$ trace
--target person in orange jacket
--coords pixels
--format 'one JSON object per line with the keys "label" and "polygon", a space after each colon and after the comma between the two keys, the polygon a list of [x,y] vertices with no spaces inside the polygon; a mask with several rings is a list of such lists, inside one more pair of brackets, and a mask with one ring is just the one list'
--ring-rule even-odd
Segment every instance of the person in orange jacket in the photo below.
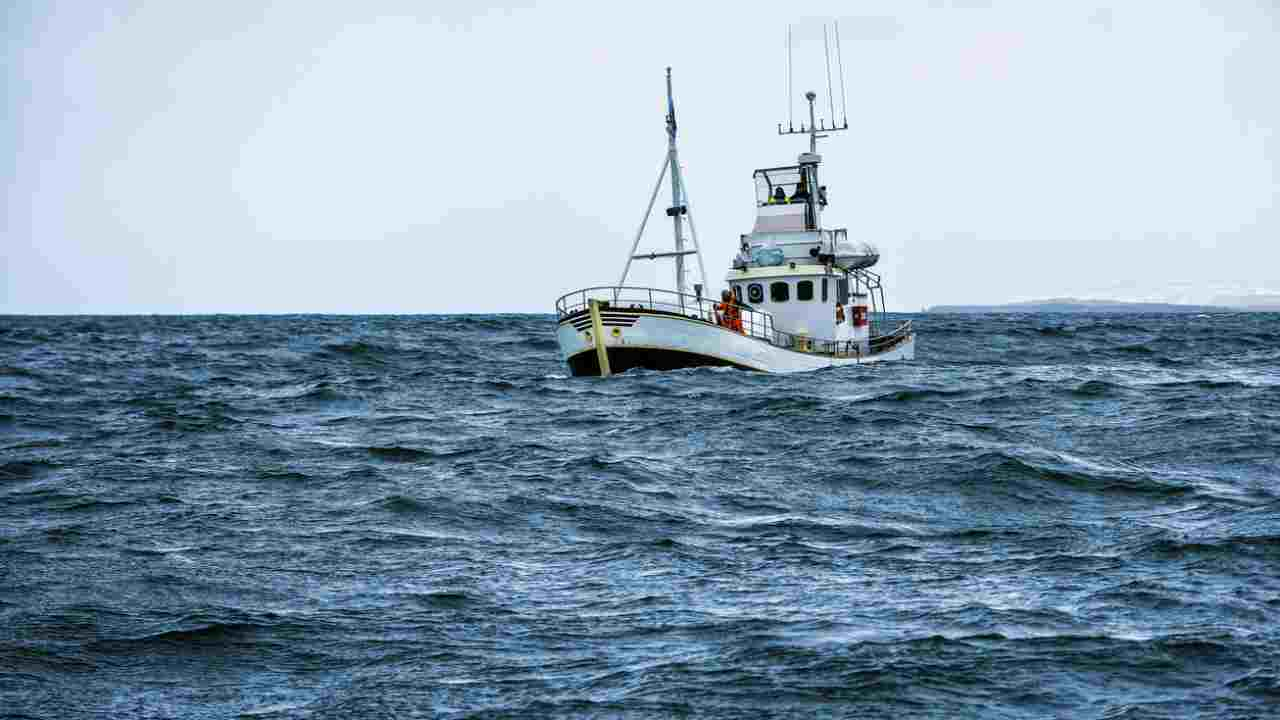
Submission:
{"label": "person in orange jacket", "polygon": [[743,333],[741,310],[738,306],[731,292],[727,289],[722,292],[722,301],[716,305],[717,324],[740,333]]}

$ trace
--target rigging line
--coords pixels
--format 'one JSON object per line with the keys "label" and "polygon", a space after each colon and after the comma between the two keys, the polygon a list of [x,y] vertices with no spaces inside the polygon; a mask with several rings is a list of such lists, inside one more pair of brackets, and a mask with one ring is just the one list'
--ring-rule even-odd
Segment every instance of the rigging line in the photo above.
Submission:
{"label": "rigging line", "polygon": [[826,69],[828,85],[828,94],[829,104],[833,126],[835,117],[834,110],[834,101],[831,83],[831,78],[829,56],[829,47],[827,27],[824,21],[823,27],[824,41],[824,52],[826,64]]}
{"label": "rigging line", "polygon": [[839,72],[839,76],[842,88],[842,112],[845,126],[847,127],[847,112],[846,87],[843,69],[840,36],[838,29],[838,20],[834,21]]}
{"label": "rigging line", "polygon": [[697,252],[696,256],[701,283],[706,290],[707,284],[704,264],[695,224],[694,219],[694,213],[687,188],[682,171],[679,174],[681,181],[684,203],[687,208],[687,215],[692,237],[693,244]]}
{"label": "rigging line", "polygon": [[792,26],[788,23],[787,30],[787,76],[786,91],[788,108],[789,126],[789,130],[794,130],[794,103],[792,97]]}
{"label": "rigging line", "polygon": [[658,178],[655,184],[647,207],[634,240],[632,248],[628,255],[618,286],[624,286],[635,253],[652,210],[657,194],[666,175],[670,162],[670,154],[667,152]]}

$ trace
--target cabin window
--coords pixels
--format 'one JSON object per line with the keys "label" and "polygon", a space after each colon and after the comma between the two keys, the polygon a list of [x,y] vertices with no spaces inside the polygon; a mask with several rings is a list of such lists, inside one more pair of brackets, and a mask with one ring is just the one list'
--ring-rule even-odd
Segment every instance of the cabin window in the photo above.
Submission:
{"label": "cabin window", "polygon": [[761,303],[764,299],[763,286],[757,282],[752,284],[748,285],[748,297],[750,303]]}
{"label": "cabin window", "polygon": [[827,302],[829,297],[828,290],[828,279],[824,277],[821,281],[821,300],[824,304]]}
{"label": "cabin window", "polygon": [[814,297],[814,290],[813,281],[805,280],[797,282],[797,301],[812,301]]}
{"label": "cabin window", "polygon": [[733,288],[733,292],[736,302],[741,303],[743,302],[743,293],[741,285],[734,285]]}
{"label": "cabin window", "polygon": [[771,283],[770,288],[770,299],[774,302],[785,302],[789,300],[789,283],[780,281]]}

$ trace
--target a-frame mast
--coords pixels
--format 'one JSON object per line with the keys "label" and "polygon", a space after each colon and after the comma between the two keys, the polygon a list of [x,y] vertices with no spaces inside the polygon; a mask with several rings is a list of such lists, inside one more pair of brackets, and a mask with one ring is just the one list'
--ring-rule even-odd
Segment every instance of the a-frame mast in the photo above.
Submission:
{"label": "a-frame mast", "polygon": [[[684,258],[688,255],[697,255],[700,282],[695,288],[699,294],[705,286],[705,270],[689,205],[687,189],[679,163],[676,139],[677,132],[671,75],[671,68],[667,67],[666,74],[668,109],[666,119],[668,146],[665,160],[626,262],[618,285],[624,287],[632,260],[640,259],[655,259],[671,257],[675,259],[675,290],[682,294],[687,292]],[[637,255],[636,251],[656,199],[657,193],[668,170],[671,175],[672,205],[667,209],[667,215],[673,218],[674,252],[654,252]],[[689,215],[693,249],[685,250],[686,241],[683,232],[684,215]]]}

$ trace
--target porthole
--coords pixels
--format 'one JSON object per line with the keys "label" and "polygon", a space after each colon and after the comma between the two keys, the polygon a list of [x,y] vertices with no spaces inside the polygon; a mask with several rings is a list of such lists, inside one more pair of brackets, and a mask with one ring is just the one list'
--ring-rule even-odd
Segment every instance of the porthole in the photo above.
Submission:
{"label": "porthole", "polygon": [[753,283],[748,286],[748,298],[750,303],[761,303],[764,299],[763,286],[758,283]]}

